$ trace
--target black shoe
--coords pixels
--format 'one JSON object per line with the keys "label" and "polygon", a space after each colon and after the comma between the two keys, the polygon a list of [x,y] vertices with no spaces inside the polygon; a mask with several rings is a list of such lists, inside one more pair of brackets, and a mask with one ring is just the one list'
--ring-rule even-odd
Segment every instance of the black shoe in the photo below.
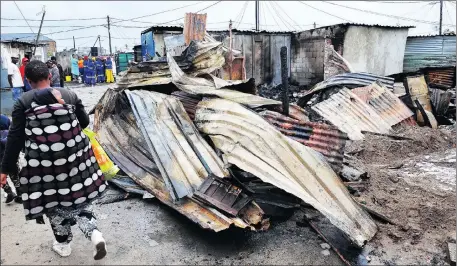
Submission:
{"label": "black shoe", "polygon": [[21,197],[17,196],[14,198],[14,201],[19,204],[22,204],[23,202]]}
{"label": "black shoe", "polygon": [[12,193],[7,193],[7,197],[6,198],[5,203],[8,204],[12,203],[17,197],[17,195],[15,193],[11,192]]}

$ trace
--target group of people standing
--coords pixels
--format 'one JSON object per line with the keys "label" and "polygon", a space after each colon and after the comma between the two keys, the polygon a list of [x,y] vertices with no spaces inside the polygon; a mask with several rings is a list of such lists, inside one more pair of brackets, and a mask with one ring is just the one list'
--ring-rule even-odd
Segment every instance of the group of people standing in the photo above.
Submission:
{"label": "group of people standing", "polygon": [[111,59],[111,57],[102,58],[100,57],[94,58],[96,57],[89,58],[88,56],[84,56],[84,59],[73,54],[72,63],[72,73],[74,77],[80,76],[82,80],[86,85],[91,86],[95,86],[96,83],[113,83],[114,79],[113,70],[115,69],[113,66],[114,63]]}

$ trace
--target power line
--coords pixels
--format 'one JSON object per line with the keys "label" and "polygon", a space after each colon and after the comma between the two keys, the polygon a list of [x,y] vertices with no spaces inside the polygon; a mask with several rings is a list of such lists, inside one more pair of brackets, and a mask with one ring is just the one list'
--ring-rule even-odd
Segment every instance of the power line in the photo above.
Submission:
{"label": "power line", "polygon": [[[358,11],[372,14],[394,18],[398,19],[403,20],[411,21],[426,24],[430,24],[435,25],[439,24],[438,22],[434,22],[430,21],[415,19],[403,17],[392,15],[376,12],[368,10],[361,9],[353,7],[346,6],[339,4],[334,3],[327,1],[321,1],[332,5],[343,7],[348,9],[352,9]],[[442,24],[444,25],[448,25],[449,27],[449,24]]]}
{"label": "power line", "polygon": [[[76,28],[90,26],[100,26],[98,25],[85,25],[87,26],[79,25],[80,26],[74,25],[65,26],[61,25],[47,25],[42,27],[43,28]],[[0,27],[19,27],[17,28],[23,27],[27,27],[29,26],[19,25],[1,25]],[[34,28],[39,28],[39,26],[30,26]]]}
{"label": "power line", "polygon": [[201,3],[205,1],[201,1],[196,3],[195,3],[180,7],[172,9],[166,10],[151,14],[147,15],[145,15],[129,19],[122,19],[112,18],[117,20],[119,21],[115,21],[112,23],[119,23],[125,21],[133,20],[141,18],[148,17],[152,16],[169,12],[185,8],[187,7],[196,5]]}
{"label": "power line", "polygon": [[[93,25],[85,27],[77,28],[78,29],[65,30],[61,31],[53,32],[46,33],[46,35],[50,35],[59,33],[63,33],[68,32],[80,30],[90,28],[101,26],[104,26],[104,24],[100,24],[102,25]],[[22,39],[31,37],[35,37],[37,35],[28,35],[30,36],[26,36],[19,38],[16,39]]]}
{"label": "power line", "polygon": [[[267,9],[271,16],[275,22],[278,28],[278,30],[281,30],[281,27],[280,27],[278,22],[276,20],[274,16],[270,10],[268,6],[267,5]],[[264,4],[264,2],[261,3]]]}
{"label": "power line", "polygon": [[[165,22],[154,25],[156,26],[166,24],[171,23],[169,22],[174,22],[179,20],[184,19],[184,17],[180,17],[180,18]],[[220,3],[221,2],[223,1],[217,1],[217,2],[200,10],[194,13],[198,13],[207,9],[215,5]]]}
{"label": "power line", "polygon": [[[297,25],[296,21],[295,21],[287,14],[288,13],[284,11],[280,5],[281,4],[279,4],[275,1],[272,2],[289,18],[292,23],[294,23],[294,25]],[[292,25],[291,23],[290,25]]]}
{"label": "power line", "polygon": [[[106,17],[104,18],[87,18],[69,19],[46,19],[43,21],[76,21],[93,20],[106,19]],[[2,17],[1,20],[10,20],[12,21],[17,20],[21,20],[23,19],[11,18],[6,18]],[[39,19],[28,19],[28,21],[42,21]]]}
{"label": "power line", "polygon": [[27,20],[23,14],[21,10],[15,0],[14,3],[22,16],[25,21],[32,32],[33,34],[34,32]]}
{"label": "power line", "polygon": [[370,0],[366,0],[361,2],[379,3],[387,3],[402,4],[417,3],[430,2],[428,3],[433,2],[435,1],[382,1]]}
{"label": "power line", "polygon": [[279,14],[277,10],[269,3],[271,2],[266,2],[267,8],[269,5],[269,8],[273,9],[273,10],[278,18],[287,29],[288,30],[290,31],[291,30],[288,25],[287,25]]}
{"label": "power line", "polygon": [[245,7],[247,3],[247,1],[245,1],[242,6],[238,14],[235,18],[234,21],[238,21],[238,20],[241,16],[241,15],[245,9]]}
{"label": "power line", "polygon": [[236,27],[237,28],[239,27],[244,17],[245,12],[249,3],[247,0],[245,3],[245,8],[244,6],[243,12],[241,18]]}
{"label": "power line", "polygon": [[444,8],[445,8],[450,22],[452,23],[453,21],[451,15],[450,17],[449,11],[447,7],[445,2],[443,1]]}
{"label": "power line", "polygon": [[345,21],[352,22],[354,22],[347,19],[337,16],[322,10],[314,7],[308,4],[301,1],[297,1],[300,3],[312,8],[328,15],[344,20]]}

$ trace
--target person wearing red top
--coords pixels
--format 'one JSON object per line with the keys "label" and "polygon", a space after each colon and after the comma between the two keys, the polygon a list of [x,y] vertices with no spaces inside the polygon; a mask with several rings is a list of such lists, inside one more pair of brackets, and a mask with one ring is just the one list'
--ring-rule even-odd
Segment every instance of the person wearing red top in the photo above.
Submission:
{"label": "person wearing red top", "polygon": [[23,91],[26,92],[32,89],[28,81],[25,77],[25,68],[29,61],[29,59],[25,57],[22,60],[22,64],[20,68],[19,69],[22,79],[24,84]]}

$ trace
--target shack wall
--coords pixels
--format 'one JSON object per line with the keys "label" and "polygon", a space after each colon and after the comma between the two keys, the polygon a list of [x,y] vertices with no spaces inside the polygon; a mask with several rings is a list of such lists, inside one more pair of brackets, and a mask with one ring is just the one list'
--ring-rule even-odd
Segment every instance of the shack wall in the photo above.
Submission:
{"label": "shack wall", "polygon": [[341,54],[343,45],[343,38],[346,28],[341,26],[330,26],[301,32],[294,35],[291,41],[291,81],[303,85],[312,85],[324,80],[324,68],[325,42],[333,44],[336,50]]}
{"label": "shack wall", "polygon": [[[160,54],[162,57],[166,55],[166,48],[164,39],[165,37],[177,35],[182,34],[182,31],[168,31],[164,32],[154,32],[153,35],[154,42],[155,52]],[[157,55],[154,55],[154,58],[157,58]]]}
{"label": "shack wall", "polygon": [[356,72],[367,72],[384,76],[403,72],[403,63],[406,41],[408,33],[408,28],[388,28],[359,26],[349,26],[345,34],[343,48],[343,56],[351,65]]}
{"label": "shack wall", "polygon": [[455,67],[456,63],[456,35],[451,36],[435,36],[413,37],[408,37],[406,44],[403,68],[403,72],[408,73],[417,71],[423,68],[434,67]]}
{"label": "shack wall", "polygon": [[[256,33],[250,32],[246,33],[242,32],[233,32],[233,40],[232,45],[233,49],[241,51],[245,59],[246,78],[254,78],[257,85],[260,84],[270,84],[277,85],[281,83],[281,68],[280,51],[281,47],[286,46],[288,50],[288,56],[289,76],[290,72],[291,34],[285,33]],[[208,33],[217,40],[223,42],[226,47],[229,47],[229,35],[228,31],[208,32]]]}

